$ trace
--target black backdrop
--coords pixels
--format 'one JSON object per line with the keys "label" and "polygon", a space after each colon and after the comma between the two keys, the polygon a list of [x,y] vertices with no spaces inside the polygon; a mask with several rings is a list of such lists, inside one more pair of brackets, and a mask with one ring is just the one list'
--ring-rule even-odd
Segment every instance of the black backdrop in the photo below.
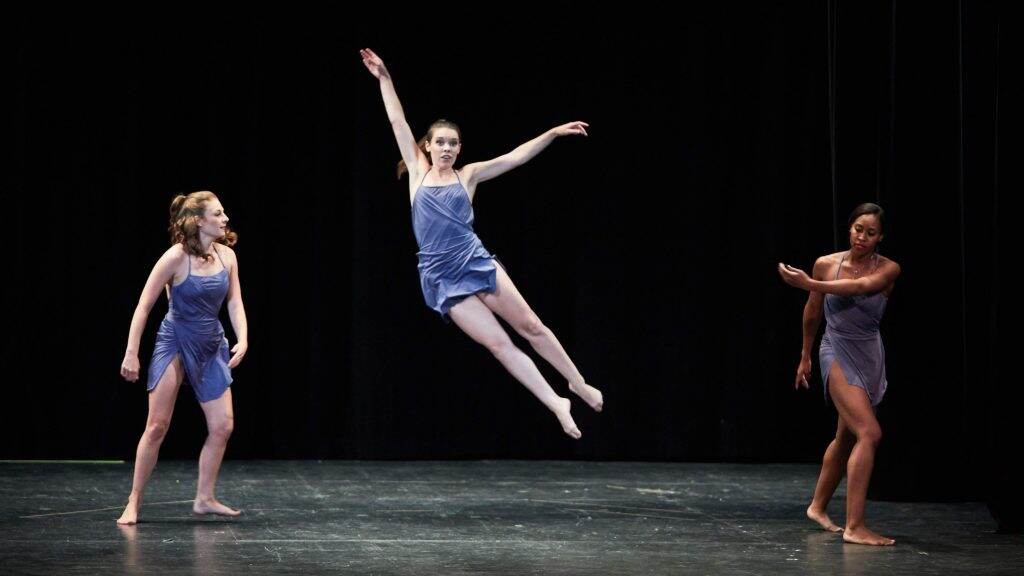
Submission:
{"label": "black backdrop", "polygon": [[[239,260],[250,333],[250,353],[235,375],[236,428],[228,458],[555,458],[720,461],[817,461],[833,430],[835,415],[824,406],[818,377],[809,393],[792,390],[805,294],[782,285],[773,268],[781,260],[809,269],[816,256],[844,247],[846,214],[861,201],[879,201],[890,215],[883,251],[904,266],[883,327],[891,388],[879,413],[885,434],[872,489],[881,496],[947,498],[978,496],[1016,411],[1003,357],[1008,277],[996,266],[1007,225],[999,200],[999,103],[1007,67],[999,48],[1001,6],[996,2],[864,3],[835,0],[683,7],[676,16],[650,11],[566,13],[551,6],[495,16],[492,7],[461,7],[449,16],[386,16],[385,11],[28,15],[8,21],[15,49],[5,97],[5,136],[12,145],[3,200],[14,257],[5,268],[3,458],[131,458],[147,412],[144,385],[121,382],[117,374],[133,309],[150,268],[166,247],[166,210],[173,193],[208,188],[218,193],[240,235]],[[388,63],[414,132],[441,116],[460,123],[465,143],[461,163],[493,157],[559,123],[582,118],[591,123],[590,138],[560,140],[524,167],[480,187],[475,204],[478,233],[589,379],[606,393],[607,412],[596,417],[579,401],[573,411],[585,437],[576,443],[563,436],[555,420],[483,350],[424,306],[419,290],[405,183],[394,180],[396,153],[377,87],[356,53],[363,45],[373,47]],[[195,457],[204,434],[201,414],[186,385],[161,456]],[[141,353],[144,368],[165,301],[152,311]],[[565,390],[556,372],[537,360],[557,390]]]}

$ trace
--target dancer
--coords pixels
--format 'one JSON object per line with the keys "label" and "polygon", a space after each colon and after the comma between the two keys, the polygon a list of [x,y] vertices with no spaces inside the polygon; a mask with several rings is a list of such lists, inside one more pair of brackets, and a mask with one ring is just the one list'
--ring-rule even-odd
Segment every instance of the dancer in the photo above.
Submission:
{"label": "dancer", "polygon": [[[167,290],[169,309],[159,329],[148,374],[149,406],[146,428],[138,444],[131,494],[118,524],[131,525],[137,522],[144,489],[157,460],[160,446],[166,434],[182,379],[187,378],[205,414],[208,434],[200,456],[197,490],[193,506],[193,513],[238,516],[240,512],[221,503],[215,498],[215,484],[228,439],[233,429],[232,384],[231,370],[240,363],[247,351],[247,324],[241,294],[237,257],[231,247],[238,238],[227,226],[229,220],[217,197],[207,190],[174,197],[170,209],[170,232],[172,245],[156,263],[147,281],[132,319],[127,348],[120,372],[122,377],[131,382],[138,381],[140,367],[138,349],[149,312],[162,291]],[[225,297],[237,342],[230,352],[218,314]]]}
{"label": "dancer", "polygon": [[[830,397],[839,415],[836,435],[826,450],[812,501],[806,515],[827,530],[834,532],[842,531],[845,542],[874,545],[892,545],[894,540],[874,533],[864,525],[865,501],[876,448],[881,438],[881,429],[874,412],[886,391],[884,352],[879,327],[886,304],[900,271],[897,263],[878,254],[877,246],[883,237],[884,211],[878,205],[867,203],[856,207],[849,219],[850,250],[820,257],[813,267],[813,279],[801,270],[780,263],[778,269],[783,280],[790,285],[810,292],[803,314],[803,339],[795,386],[807,388],[811,365],[810,355],[824,307],[827,327],[819,349],[820,368],[827,402]],[[832,522],[826,512],[827,505],[845,472],[847,476],[847,500],[845,530]]]}
{"label": "dancer", "polygon": [[391,77],[381,58],[369,49],[360,50],[364,65],[379,82],[384,103],[402,158],[398,173],[409,172],[409,193],[414,231],[420,249],[418,253],[421,287],[428,306],[452,321],[470,337],[487,348],[506,369],[556,415],[565,433],[577,440],[582,435],[571,417],[569,399],[557,395],[528,356],[515,346],[496,318],[495,314],[510,324],[547,361],[568,381],[568,387],[596,411],[602,411],[603,397],[599,390],[587,384],[551,330],[544,325],[522,297],[503,268],[484,247],[472,228],[474,218],[471,202],[479,183],[492,179],[529,161],[559,136],[587,135],[585,122],[573,122],[555,127],[506,154],[488,161],[469,164],[457,170],[454,166],[462,145],[461,132],[454,123],[442,119],[433,123],[424,138],[417,143],[406,120]]}

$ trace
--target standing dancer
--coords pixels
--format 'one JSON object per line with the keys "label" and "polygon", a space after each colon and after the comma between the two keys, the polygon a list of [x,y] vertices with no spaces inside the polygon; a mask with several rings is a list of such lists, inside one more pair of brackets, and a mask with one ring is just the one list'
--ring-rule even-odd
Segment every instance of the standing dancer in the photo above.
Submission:
{"label": "standing dancer", "polygon": [[[881,429],[874,412],[886,391],[885,358],[879,327],[889,295],[900,272],[899,264],[878,254],[876,248],[883,237],[884,211],[878,205],[867,203],[855,208],[849,219],[850,250],[817,258],[811,279],[801,270],[779,263],[779,273],[787,284],[810,292],[803,314],[803,343],[794,386],[807,388],[811,365],[810,355],[824,307],[827,327],[819,349],[820,369],[825,388],[826,402],[830,397],[839,414],[836,436],[826,450],[812,501],[806,515],[830,532],[842,531],[845,542],[874,545],[892,545],[894,540],[874,533],[864,525],[865,500],[876,448],[881,438]],[[845,530],[834,524],[825,511],[827,506],[845,471],[847,476],[847,502]]]}
{"label": "standing dancer", "polygon": [[427,304],[444,317],[448,317],[471,338],[487,348],[505,368],[556,415],[565,433],[577,440],[582,435],[571,417],[569,399],[557,395],[528,356],[515,346],[496,318],[495,313],[510,324],[547,361],[568,381],[569,388],[596,411],[602,410],[603,398],[599,390],[587,384],[551,330],[542,323],[520,294],[503,268],[484,247],[472,228],[474,218],[471,202],[478,184],[496,177],[529,161],[559,136],[586,135],[586,122],[573,122],[553,128],[506,154],[488,161],[469,164],[458,170],[453,168],[462,144],[460,129],[453,123],[443,119],[435,122],[421,141],[417,142],[406,120],[391,78],[381,58],[367,48],[360,51],[365,66],[379,81],[384,104],[402,157],[398,173],[409,172],[409,190],[414,230],[420,250],[418,254],[421,286]]}
{"label": "standing dancer", "polygon": [[[167,431],[182,378],[186,376],[206,416],[208,435],[200,456],[197,491],[193,506],[193,513],[236,516],[241,513],[215,500],[215,485],[228,439],[233,429],[233,414],[230,370],[239,364],[247,351],[247,324],[241,294],[237,258],[231,247],[238,237],[227,228],[228,218],[218,199],[210,192],[202,191],[174,197],[170,210],[170,231],[172,245],[156,263],[147,281],[132,319],[127,348],[120,372],[126,380],[136,382],[139,376],[138,348],[149,312],[162,291],[167,290],[170,306],[158,332],[148,376],[149,406],[146,428],[138,444],[132,488],[126,508],[117,522],[126,526],[137,522],[144,489],[157,460],[159,449]],[[233,329],[239,340],[230,352],[218,314],[226,296]]]}

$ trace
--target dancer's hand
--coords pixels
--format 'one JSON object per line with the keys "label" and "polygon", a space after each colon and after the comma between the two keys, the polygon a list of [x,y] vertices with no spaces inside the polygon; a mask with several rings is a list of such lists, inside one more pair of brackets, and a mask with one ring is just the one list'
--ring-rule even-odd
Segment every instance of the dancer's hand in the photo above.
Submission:
{"label": "dancer's hand", "polygon": [[120,370],[120,374],[126,381],[134,382],[138,380],[140,367],[140,363],[137,355],[126,354],[122,363]]}
{"label": "dancer's hand", "polygon": [[779,274],[786,283],[792,286],[806,290],[808,290],[810,285],[810,277],[803,271],[794,267],[780,263],[778,267]]}
{"label": "dancer's hand", "polygon": [[572,135],[577,135],[588,136],[586,129],[589,125],[588,123],[580,121],[575,121],[551,129],[551,131],[556,137]]}
{"label": "dancer's hand", "polygon": [[363,63],[373,76],[378,79],[390,79],[389,73],[382,59],[371,50],[368,48],[359,50]]}
{"label": "dancer's hand", "polygon": [[247,342],[240,342],[235,343],[237,344],[230,350],[233,354],[227,366],[232,369],[239,365],[247,351]]}
{"label": "dancer's hand", "polygon": [[811,374],[812,366],[811,361],[809,357],[802,357],[797,369],[796,374],[795,389],[799,389],[801,388],[808,389],[809,385],[808,378]]}

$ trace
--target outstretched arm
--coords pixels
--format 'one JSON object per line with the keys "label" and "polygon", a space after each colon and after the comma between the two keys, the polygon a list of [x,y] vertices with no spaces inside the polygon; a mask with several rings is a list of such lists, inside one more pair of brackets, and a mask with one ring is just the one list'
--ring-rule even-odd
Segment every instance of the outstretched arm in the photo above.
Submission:
{"label": "outstretched arm", "polygon": [[410,171],[419,169],[422,152],[417,145],[416,140],[407,122],[391,77],[382,59],[368,48],[360,50],[363,63],[373,76],[379,80],[381,92],[388,118],[390,122],[403,160]]}
{"label": "outstretched arm", "polygon": [[587,136],[586,128],[590,125],[581,121],[575,121],[551,129],[537,137],[519,146],[511,152],[487,161],[469,164],[464,167],[463,172],[471,189],[481,182],[494,178],[526,163],[542,151],[557,137],[571,135],[578,135]]}

